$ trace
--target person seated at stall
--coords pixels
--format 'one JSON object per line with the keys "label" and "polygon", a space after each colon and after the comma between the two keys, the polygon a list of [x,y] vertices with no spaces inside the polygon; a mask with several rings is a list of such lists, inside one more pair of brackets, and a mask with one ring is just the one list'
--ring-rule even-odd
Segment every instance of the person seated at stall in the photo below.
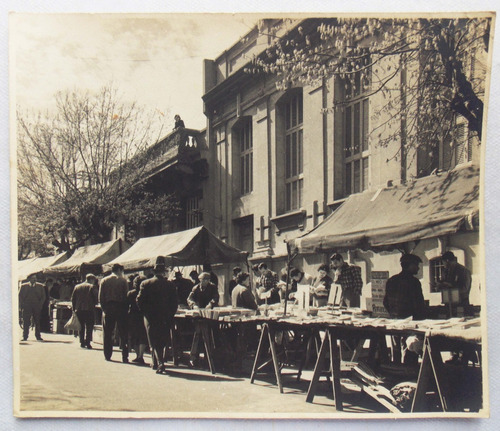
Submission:
{"label": "person seated at stall", "polygon": [[311,294],[313,298],[313,305],[321,307],[326,305],[328,300],[329,294],[333,280],[328,274],[329,270],[329,266],[326,264],[322,264],[318,269],[318,275],[314,278],[311,290]]}
{"label": "person seated at stall", "polygon": [[202,272],[199,276],[200,281],[199,284],[195,285],[192,290],[187,299],[188,306],[192,309],[199,308],[212,308],[218,306],[219,298],[219,293],[216,285],[210,281],[210,274],[206,272]]}
{"label": "person seated at stall", "polygon": [[344,261],[343,256],[339,253],[334,253],[330,258],[332,268],[334,272],[333,283],[340,285],[342,291],[340,305],[348,307],[360,307],[360,298],[362,291],[363,283],[361,275],[361,267],[354,265],[350,265]]}
{"label": "person seated at stall", "polygon": [[291,287],[288,293],[288,299],[295,299],[297,290],[299,285],[308,285],[313,286],[314,277],[298,268],[294,268],[290,271]]}
{"label": "person seated at stall", "polygon": [[[422,291],[421,283],[415,276],[419,271],[419,266],[422,261],[419,257],[413,254],[403,254],[400,259],[400,263],[402,270],[400,273],[389,278],[386,284],[386,291],[383,303],[391,318],[400,319],[411,317],[416,320],[420,320],[425,318],[427,314],[427,310]],[[397,363],[401,361],[401,346],[404,346],[403,356],[405,364],[416,364],[418,361],[418,355],[409,349],[406,343],[406,337],[393,336],[392,339],[393,361]]]}
{"label": "person seated at stall", "polygon": [[229,282],[229,289],[228,289],[230,297],[231,297],[233,289],[235,288],[238,283],[237,280],[238,276],[242,271],[242,269],[238,266],[237,266],[233,268],[232,273],[233,271],[233,276],[231,280]]}
{"label": "person seated at stall", "polygon": [[441,279],[439,281],[438,288],[441,290],[453,288],[458,290],[459,300],[457,306],[469,306],[469,295],[471,287],[471,272],[464,266],[458,263],[456,257],[452,251],[446,251],[441,257],[442,263],[444,268]]}
{"label": "person seated at stall", "polygon": [[254,297],[250,290],[249,285],[250,281],[249,274],[245,272],[240,272],[237,277],[237,284],[233,290],[231,296],[232,308],[246,308],[254,310],[257,310],[258,307]]}
{"label": "person seated at stall", "polygon": [[187,299],[193,288],[194,284],[191,280],[184,278],[180,271],[176,271],[174,277],[173,283],[176,288],[178,300],[178,304],[181,306],[188,306]]}
{"label": "person seated at stall", "polygon": [[261,263],[258,268],[260,274],[259,283],[259,287],[255,290],[260,303],[271,304],[280,303],[280,297],[279,290],[277,286],[279,280],[277,274],[267,268],[267,264]]}

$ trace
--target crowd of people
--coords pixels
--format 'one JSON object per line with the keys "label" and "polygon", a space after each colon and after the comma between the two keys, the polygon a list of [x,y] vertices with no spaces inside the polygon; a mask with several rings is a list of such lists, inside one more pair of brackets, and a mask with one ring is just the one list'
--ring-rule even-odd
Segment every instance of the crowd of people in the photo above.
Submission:
{"label": "crowd of people", "polygon": [[[91,349],[96,305],[100,304],[102,311],[104,358],[109,361],[113,353],[115,326],[117,330],[123,362],[128,363],[129,347],[135,351],[136,357],[132,362],[145,365],[144,354],[149,347],[152,357],[152,367],[158,374],[165,370],[165,352],[174,326],[174,316],[179,306],[194,309],[218,307],[220,299],[218,278],[209,265],[204,265],[203,272],[191,271],[189,280],[176,270],[170,280],[167,276],[167,268],[163,259],[158,258],[154,267],[139,274],[132,274],[125,279],[123,266],[114,264],[109,275],[101,279],[100,283],[95,275],[87,274],[84,281],[76,285],[69,296],[80,325],[79,338],[81,347]],[[255,310],[262,304],[274,304],[286,300],[294,301],[299,285],[308,285],[312,305],[323,306],[329,303],[347,307],[359,307],[363,283],[360,266],[348,264],[340,253],[330,255],[330,264],[320,264],[315,277],[296,267],[285,267],[278,274],[268,268],[265,262],[252,266],[254,289],[251,288],[251,275],[238,267],[233,267],[233,276],[228,285],[228,291],[233,307]],[[422,262],[415,254],[403,254],[400,259],[401,271],[387,280],[384,306],[391,317],[422,319],[427,317],[427,307],[423,296],[421,284],[416,275]],[[54,281],[49,277],[44,284],[37,282],[36,275],[30,275],[19,291],[19,304],[22,311],[24,341],[28,339],[30,325],[33,320],[36,340],[41,340],[41,314],[55,290]],[[443,270],[439,285],[441,289],[455,288],[459,291],[460,305],[468,305],[471,280],[470,271],[458,262],[453,253],[449,251],[441,255]],[[393,347],[397,350],[405,343],[405,339],[393,339]]]}

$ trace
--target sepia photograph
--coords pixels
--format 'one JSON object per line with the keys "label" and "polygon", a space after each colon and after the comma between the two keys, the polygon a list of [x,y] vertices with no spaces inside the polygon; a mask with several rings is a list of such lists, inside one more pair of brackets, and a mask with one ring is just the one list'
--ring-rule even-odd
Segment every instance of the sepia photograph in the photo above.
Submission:
{"label": "sepia photograph", "polygon": [[16,418],[162,418],[329,419],[476,418],[490,417],[486,298],[484,165],[496,12],[401,13],[39,13],[11,12],[9,16],[10,163],[13,413]]}

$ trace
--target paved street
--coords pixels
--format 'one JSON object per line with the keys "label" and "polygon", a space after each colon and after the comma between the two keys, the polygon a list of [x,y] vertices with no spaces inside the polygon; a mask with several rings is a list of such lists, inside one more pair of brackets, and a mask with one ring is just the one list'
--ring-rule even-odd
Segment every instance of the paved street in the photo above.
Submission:
{"label": "paved street", "polygon": [[[260,381],[250,385],[249,378],[236,378],[218,374],[214,376],[207,371],[193,370],[184,366],[174,367],[170,362],[167,375],[157,375],[148,367],[121,363],[121,353],[115,350],[111,362],[105,362],[100,344],[94,343],[94,350],[81,349],[77,338],[69,335],[43,334],[45,342],[37,342],[31,333],[28,342],[20,342],[20,405],[21,415],[36,416],[36,412],[46,411],[65,412],[96,412],[96,416],[114,411],[125,412],[159,412],[160,416],[193,412],[206,416],[217,414],[254,414],[265,417],[265,413],[282,413],[288,418],[294,413],[331,416],[336,414],[333,401],[325,380],[323,391],[311,404],[305,403],[305,393],[311,373],[305,372],[301,383],[297,384],[292,377],[284,377],[285,393],[281,394],[270,378],[268,382]],[[360,392],[348,395],[344,414],[349,415],[356,412],[372,412],[376,406]],[[150,357],[146,355],[146,361],[150,363]],[[130,360],[136,356],[132,352]]]}

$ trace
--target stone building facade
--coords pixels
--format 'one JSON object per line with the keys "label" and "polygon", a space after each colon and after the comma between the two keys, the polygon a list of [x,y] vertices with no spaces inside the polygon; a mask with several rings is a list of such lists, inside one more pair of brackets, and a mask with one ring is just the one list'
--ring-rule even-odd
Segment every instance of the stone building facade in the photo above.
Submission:
{"label": "stone building facade", "polygon": [[[278,90],[273,74],[252,74],[247,71],[253,57],[263,53],[276,37],[285,40],[299,25],[304,28],[315,25],[307,20],[286,20],[274,19],[262,21],[246,35],[215,59],[204,61],[204,109],[207,119],[206,140],[209,171],[204,202],[204,224],[229,245],[251,252],[250,263],[266,262],[276,272],[285,266],[287,255],[286,241],[308,233],[344,202],[349,195],[418,181],[420,177],[463,166],[479,166],[481,152],[477,141],[468,132],[465,123],[463,133],[441,147],[430,164],[428,154],[407,153],[405,158],[394,157],[403,142],[382,146],[377,144],[384,132],[373,133],[387,119],[373,114],[383,102],[381,94],[364,95],[333,76],[316,85],[295,86],[286,90]],[[440,303],[440,294],[433,291],[433,282],[440,263],[435,259],[445,250],[454,250],[457,258],[473,272],[472,302],[478,304],[480,299],[481,250],[478,230],[477,226],[444,237],[429,238],[406,246],[423,259],[422,282],[425,297],[433,304]],[[347,249],[342,251],[347,261],[361,266],[365,283],[363,298],[369,296],[370,273],[374,270],[390,271],[390,276],[400,271],[398,250],[380,252]],[[320,263],[329,261],[326,253],[297,256],[293,264],[314,275]],[[332,102],[345,100],[343,109],[328,110]],[[218,268],[224,280],[230,276],[229,268]],[[400,84],[407,77],[401,72],[393,81]],[[346,94],[357,91],[351,104]],[[390,70],[392,59],[388,59],[385,66]]]}

